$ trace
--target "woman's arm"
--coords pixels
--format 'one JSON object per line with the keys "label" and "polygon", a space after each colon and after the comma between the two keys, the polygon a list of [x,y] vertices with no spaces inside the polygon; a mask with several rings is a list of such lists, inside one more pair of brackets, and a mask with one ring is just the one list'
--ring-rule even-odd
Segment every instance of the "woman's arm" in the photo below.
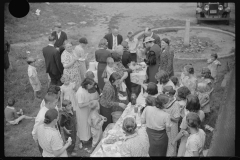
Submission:
{"label": "woman's arm", "polygon": [[57,150],[53,150],[53,153],[55,157],[59,157],[71,144],[70,140],[69,142],[68,140],[67,142],[61,149]]}
{"label": "woman's arm", "polygon": [[180,117],[176,118],[171,116],[170,118],[171,120],[172,121],[176,123],[179,121]]}

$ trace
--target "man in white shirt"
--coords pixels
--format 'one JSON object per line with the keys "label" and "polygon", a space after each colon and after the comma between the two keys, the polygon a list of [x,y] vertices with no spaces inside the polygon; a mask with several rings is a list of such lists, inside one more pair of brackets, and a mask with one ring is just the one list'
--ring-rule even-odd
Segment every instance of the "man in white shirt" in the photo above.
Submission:
{"label": "man in white shirt", "polygon": [[111,29],[111,33],[108,34],[103,37],[108,41],[108,49],[112,51],[119,45],[121,45],[122,41],[123,41],[123,37],[120,35],[117,27],[112,27]]}
{"label": "man in white shirt", "polygon": [[138,39],[136,38],[134,38],[133,33],[131,30],[130,33],[129,31],[127,36],[128,38],[124,41],[128,42],[129,49],[130,53],[136,53],[137,51],[138,43]]}
{"label": "man in white shirt", "polygon": [[41,106],[43,107],[39,110],[37,117],[35,119],[35,123],[32,131],[32,135],[35,142],[38,144],[40,152],[41,152],[42,155],[42,149],[39,145],[37,138],[37,130],[38,126],[44,123],[45,115],[46,111],[50,109],[54,109],[55,107],[57,108],[56,106],[58,101],[58,97],[57,99],[56,95],[49,93],[48,92],[44,99],[45,103],[45,106]]}

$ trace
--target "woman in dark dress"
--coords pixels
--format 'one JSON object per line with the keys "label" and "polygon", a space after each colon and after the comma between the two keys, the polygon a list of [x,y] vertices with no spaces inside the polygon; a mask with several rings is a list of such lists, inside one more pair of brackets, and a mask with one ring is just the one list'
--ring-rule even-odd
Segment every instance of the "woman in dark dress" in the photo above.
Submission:
{"label": "woman in dark dress", "polygon": [[162,52],[160,58],[160,63],[159,70],[163,70],[167,72],[170,78],[171,77],[174,75],[173,63],[174,55],[174,51],[170,49],[170,42],[167,38],[163,38],[161,42],[162,50]]}
{"label": "woman in dark dress", "polygon": [[104,90],[103,89],[105,83],[103,78],[102,77],[103,72],[105,69],[107,65],[106,60],[109,57],[111,57],[111,54],[109,50],[107,50],[107,45],[108,43],[106,39],[104,38],[100,40],[99,44],[99,48],[96,52],[95,50],[95,58],[98,63],[97,73],[98,79],[98,85],[100,89],[100,90]]}

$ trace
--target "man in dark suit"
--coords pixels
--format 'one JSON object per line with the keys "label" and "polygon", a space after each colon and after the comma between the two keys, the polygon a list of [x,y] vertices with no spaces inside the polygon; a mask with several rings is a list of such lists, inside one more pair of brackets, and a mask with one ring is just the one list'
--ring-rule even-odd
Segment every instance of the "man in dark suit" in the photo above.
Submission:
{"label": "man in dark suit", "polygon": [[60,79],[63,73],[63,66],[61,62],[61,57],[59,52],[54,46],[54,45],[56,38],[52,36],[48,36],[50,37],[48,38],[50,43],[47,47],[44,47],[42,51],[43,51],[43,55],[45,59],[46,71],[46,73],[48,73],[51,79],[51,85],[55,85],[59,86],[62,85]]}
{"label": "man in dark suit", "polygon": [[108,49],[110,50],[114,50],[116,46],[120,45],[122,43],[123,39],[124,38],[120,35],[117,27],[112,27],[111,29],[111,33],[105,35],[104,38],[107,39],[108,45]]}
{"label": "man in dark suit", "polygon": [[[150,28],[146,28],[144,33],[143,42],[144,42],[146,37],[150,37],[154,39],[154,43],[159,45],[160,49],[161,47],[161,42],[160,38],[157,34],[153,33],[151,29]],[[145,44],[144,45],[145,47]]]}
{"label": "man in dark suit", "polygon": [[60,51],[60,56],[65,49],[65,47],[64,46],[67,39],[67,34],[61,30],[61,23],[56,23],[54,27],[54,32],[52,32],[52,36],[55,37],[56,37],[56,42],[55,40],[54,46],[56,49]]}

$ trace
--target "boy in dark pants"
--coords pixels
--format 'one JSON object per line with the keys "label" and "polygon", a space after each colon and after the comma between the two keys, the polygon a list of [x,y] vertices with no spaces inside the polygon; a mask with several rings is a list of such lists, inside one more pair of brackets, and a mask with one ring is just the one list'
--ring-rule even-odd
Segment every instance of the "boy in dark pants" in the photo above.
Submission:
{"label": "boy in dark pants", "polygon": [[62,105],[62,106],[64,109],[61,115],[60,120],[60,125],[63,129],[63,134],[66,142],[68,138],[71,137],[72,141],[72,143],[67,149],[68,154],[71,154],[71,156],[75,156],[77,155],[76,152],[75,153],[77,146],[75,149],[76,135],[76,118],[74,114],[73,113],[71,102],[72,101],[67,100],[63,100]]}

